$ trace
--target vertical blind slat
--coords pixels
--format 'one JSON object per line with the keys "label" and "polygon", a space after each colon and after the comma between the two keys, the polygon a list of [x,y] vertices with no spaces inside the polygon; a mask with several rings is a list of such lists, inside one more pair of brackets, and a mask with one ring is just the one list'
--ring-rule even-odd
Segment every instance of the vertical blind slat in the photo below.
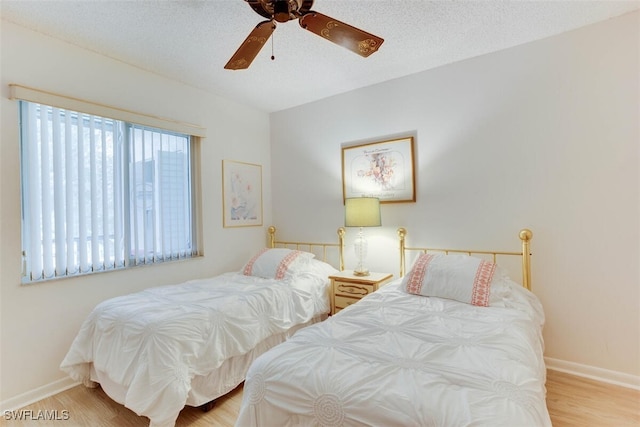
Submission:
{"label": "vertical blind slat", "polygon": [[[182,206],[184,206],[186,195],[183,191],[177,191],[178,199],[178,203],[176,207],[177,215],[178,236],[179,250],[179,257],[186,257],[186,245],[184,229],[184,215]],[[184,149],[183,142],[180,138],[177,153],[181,155],[176,155],[176,164],[178,171],[183,172],[184,168],[183,161]],[[181,189],[176,183],[176,188]]]}
{"label": "vertical blind slat", "polygon": [[64,150],[61,132],[61,113],[59,109],[53,107],[52,111],[53,117],[52,135],[53,173],[53,180],[54,186],[53,191],[54,207],[53,212],[55,219],[54,223],[55,227],[54,237],[55,243],[55,275],[60,276],[66,274],[66,254],[66,234],[65,230],[66,214],[66,200],[64,188],[64,178],[63,155]]}
{"label": "vertical blind slat", "polygon": [[[190,208],[191,204],[191,195],[190,188],[187,181],[183,181],[182,184],[182,189],[181,194],[183,194],[182,207],[183,212],[182,225],[182,240],[184,243],[184,256],[187,257],[191,255],[189,248],[189,244],[191,240],[191,236],[189,234],[189,225],[191,218]],[[182,149],[183,153],[182,160],[182,168],[185,174],[190,175],[189,162],[190,156],[189,145],[188,141],[184,141]]]}
{"label": "vertical blind slat", "polygon": [[84,115],[78,114],[78,155],[77,153],[78,186],[78,233],[79,272],[84,273],[89,271],[89,264],[87,248],[87,240],[88,236],[87,227],[87,214],[86,209],[88,202],[86,191],[85,162],[85,142]]}
{"label": "vertical blind slat", "polygon": [[147,138],[146,137],[148,133],[145,129],[142,129],[141,134],[141,139],[140,143],[141,153],[140,167],[141,171],[141,182],[139,185],[139,192],[141,199],[141,214],[141,230],[142,236],[141,240],[142,244],[142,254],[141,261],[146,264],[148,260],[148,241],[149,237],[148,228],[148,218],[147,214],[148,210],[147,205],[147,179],[146,175],[147,171],[146,164],[147,160],[146,145]]}
{"label": "vertical blind slat", "polygon": [[[158,170],[158,174],[153,179],[154,184],[152,188],[152,195],[151,200],[153,212],[158,212],[159,204],[157,199],[159,191],[157,191],[158,176],[162,176],[161,170],[162,166],[159,158],[158,141],[161,136],[161,133],[153,131],[152,135],[151,148],[153,155],[155,167],[153,171]],[[159,260],[159,254],[157,242],[158,242],[157,215],[153,215],[151,220],[152,222],[152,243],[153,261],[155,262]]]}
{"label": "vertical blind slat", "polygon": [[124,266],[124,251],[123,228],[122,217],[121,213],[123,208],[121,201],[123,180],[122,179],[122,170],[120,165],[123,160],[122,151],[122,138],[120,126],[114,125],[114,159],[113,176],[114,188],[113,192],[114,202],[114,228],[115,266],[118,267]]}
{"label": "vertical blind slat", "polygon": [[27,183],[29,194],[28,200],[30,232],[29,247],[27,251],[27,256],[29,260],[30,270],[31,277],[36,280],[41,278],[43,273],[42,246],[41,223],[42,212],[41,201],[41,179],[40,175],[41,171],[40,159],[38,147],[39,138],[38,133],[38,120],[36,106],[29,104],[28,110],[27,131],[29,140],[36,142],[33,144],[28,144],[26,148],[28,153],[29,171],[27,178]]}
{"label": "vertical blind slat", "polygon": [[47,108],[46,110],[41,109],[41,119],[40,123],[41,141],[41,152],[40,159],[41,163],[42,213],[42,245],[43,267],[43,274],[45,278],[50,278],[54,276],[53,250],[52,252],[53,238],[52,215],[53,210],[51,192],[51,151],[50,142],[51,144],[48,115],[51,109]]}
{"label": "vertical blind slat", "polygon": [[73,183],[77,181],[77,167],[74,166],[73,146],[77,144],[77,135],[74,139],[74,134],[77,134],[77,128],[72,125],[71,113],[66,112],[64,125],[65,131],[65,191],[66,209],[65,222],[66,231],[65,233],[67,254],[66,259],[65,274],[73,274],[77,272],[78,263],[75,254],[77,254],[74,237],[77,230],[72,226],[76,223],[76,218],[74,204],[73,189],[75,188]]}
{"label": "vertical blind slat", "polygon": [[[161,187],[158,192],[158,201],[159,205],[158,214],[158,220],[159,226],[163,231],[165,228],[165,223],[166,219],[165,212],[165,202],[164,192]],[[158,237],[158,245],[160,250],[161,256],[160,255],[161,260],[165,260],[167,251],[167,242],[165,233],[161,232]],[[169,136],[163,133],[160,137],[159,147],[159,151],[163,153],[166,152],[166,142]],[[164,177],[166,166],[164,157],[161,157],[161,161],[159,161],[159,175]]]}
{"label": "vertical blind slat", "polygon": [[[176,216],[174,212],[176,201],[176,197],[175,192],[169,190],[168,192],[171,200],[170,205],[171,206],[170,211],[171,218],[170,225],[169,229],[171,234],[171,258],[175,260],[178,250],[176,227]],[[170,163],[172,167],[170,172],[175,173],[175,157],[176,147],[177,143],[175,135],[170,135],[171,147],[171,153],[175,155],[170,157],[169,163]]]}
{"label": "vertical blind slat", "polygon": [[90,167],[90,190],[91,230],[91,268],[95,271],[100,270],[99,242],[100,230],[100,225],[98,219],[98,191],[97,174],[96,133],[94,116],[90,116],[89,123],[89,147],[90,157],[89,161]]}
{"label": "vertical blind slat", "polygon": [[130,162],[132,173],[130,174],[131,186],[130,196],[131,212],[131,230],[132,236],[133,258],[134,264],[138,264],[139,258],[139,249],[138,210],[138,201],[137,194],[138,190],[137,175],[137,161],[135,141],[138,133],[138,128],[134,125],[131,132],[133,139],[130,145]]}
{"label": "vertical blind slat", "polygon": [[[173,194],[169,191],[164,190],[165,197],[166,201],[166,223],[164,228],[166,236],[167,242],[167,247],[166,256],[169,260],[173,258],[174,250],[174,235],[172,231],[173,221],[173,216],[170,207],[174,204],[173,198]],[[168,139],[167,149],[166,153],[172,153],[172,148],[173,136],[169,134]],[[167,156],[166,164],[168,169],[170,170],[171,162],[171,157]],[[170,174],[170,172],[166,172],[164,173]]]}
{"label": "vertical blind slat", "polygon": [[[177,213],[178,196],[172,187],[167,189],[167,191],[170,195],[171,199],[171,216],[172,220],[171,222],[172,250],[171,254],[174,259],[179,257],[180,249],[179,238],[178,217]],[[171,177],[176,176],[178,171],[177,166],[178,141],[176,135],[171,135],[172,147],[171,154],[169,162],[171,167]]]}
{"label": "vertical blind slat", "polygon": [[109,222],[109,204],[108,189],[109,185],[108,176],[108,164],[107,160],[108,146],[107,142],[108,138],[107,131],[106,120],[102,119],[101,122],[100,132],[101,136],[101,170],[102,192],[102,238],[103,254],[102,258],[103,264],[103,268],[107,269],[112,267],[110,259],[111,259],[111,254]]}

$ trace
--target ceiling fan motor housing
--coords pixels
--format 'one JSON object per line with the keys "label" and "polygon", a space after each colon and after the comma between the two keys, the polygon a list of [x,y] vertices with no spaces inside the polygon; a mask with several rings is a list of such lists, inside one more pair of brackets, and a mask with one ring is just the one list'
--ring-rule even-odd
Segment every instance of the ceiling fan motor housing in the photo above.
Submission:
{"label": "ceiling fan motor housing", "polygon": [[255,12],[268,19],[272,19],[281,23],[298,18],[311,10],[314,0],[246,0]]}
{"label": "ceiling fan motor housing", "polygon": [[274,11],[273,16],[276,21],[281,23],[286,22],[291,18],[290,8],[290,4],[288,0],[275,0],[273,6]]}

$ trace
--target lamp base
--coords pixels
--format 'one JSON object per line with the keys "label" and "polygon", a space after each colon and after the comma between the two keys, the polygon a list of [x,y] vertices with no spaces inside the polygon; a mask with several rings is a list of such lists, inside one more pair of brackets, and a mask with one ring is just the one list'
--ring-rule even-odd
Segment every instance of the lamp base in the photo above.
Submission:
{"label": "lamp base", "polygon": [[369,270],[367,269],[362,269],[358,270],[354,270],[353,272],[354,276],[369,276],[370,274]]}

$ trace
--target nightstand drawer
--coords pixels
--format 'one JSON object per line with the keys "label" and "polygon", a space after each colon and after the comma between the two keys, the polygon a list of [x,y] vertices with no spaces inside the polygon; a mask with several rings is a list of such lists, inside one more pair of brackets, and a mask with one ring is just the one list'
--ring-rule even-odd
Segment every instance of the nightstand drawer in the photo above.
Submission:
{"label": "nightstand drawer", "polygon": [[361,298],[366,295],[375,291],[375,284],[359,283],[355,283],[337,280],[335,280],[334,285],[334,291],[336,296],[340,295],[349,297],[350,296],[357,298]]}
{"label": "nightstand drawer", "polygon": [[361,299],[359,298],[346,297],[337,295],[335,297],[335,306],[336,312],[341,309],[343,309],[350,305],[355,303],[359,301]]}
{"label": "nightstand drawer", "polygon": [[388,273],[377,273],[373,272],[366,276],[357,276],[351,271],[342,271],[328,277],[331,279],[331,314],[335,314],[341,310],[354,303],[369,294],[374,292],[392,279],[393,275]]}

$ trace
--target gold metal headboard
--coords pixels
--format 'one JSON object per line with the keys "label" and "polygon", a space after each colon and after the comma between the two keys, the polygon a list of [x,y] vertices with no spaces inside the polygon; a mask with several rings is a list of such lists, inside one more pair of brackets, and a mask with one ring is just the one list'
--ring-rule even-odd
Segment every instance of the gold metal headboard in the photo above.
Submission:
{"label": "gold metal headboard", "polygon": [[295,249],[300,250],[308,249],[309,252],[313,252],[314,247],[322,249],[322,261],[328,262],[327,259],[327,249],[334,247],[338,248],[339,260],[339,269],[340,271],[344,270],[344,236],[347,230],[343,227],[339,227],[337,230],[338,238],[338,243],[326,243],[308,242],[286,241],[280,241],[276,239],[276,227],[270,226],[268,229],[269,247],[274,248],[279,245],[284,247],[293,246]]}
{"label": "gold metal headboard", "polygon": [[430,252],[461,253],[469,255],[476,254],[491,255],[495,263],[498,256],[522,256],[522,286],[531,291],[531,266],[530,259],[531,255],[530,248],[530,242],[533,236],[532,230],[526,229],[522,229],[519,234],[522,246],[522,252],[516,252],[490,251],[468,250],[445,249],[414,247],[407,247],[405,240],[407,232],[405,228],[399,228],[397,232],[399,237],[400,249],[400,277],[405,276],[406,251],[420,251],[424,253]]}

